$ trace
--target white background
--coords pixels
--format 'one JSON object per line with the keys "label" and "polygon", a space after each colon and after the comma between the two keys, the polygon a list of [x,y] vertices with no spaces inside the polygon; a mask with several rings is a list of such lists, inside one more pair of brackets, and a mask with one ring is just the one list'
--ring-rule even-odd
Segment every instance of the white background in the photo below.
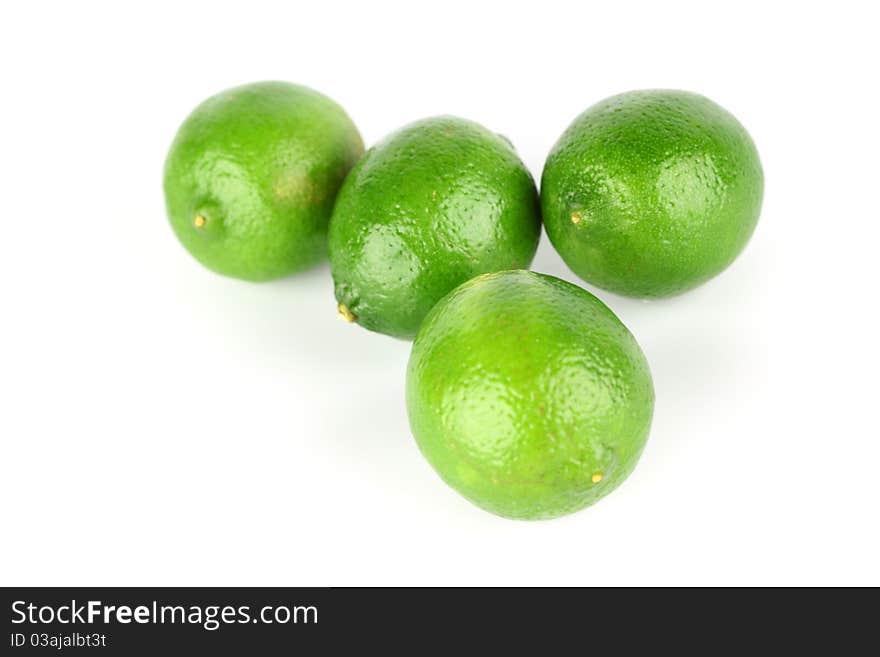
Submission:
{"label": "white background", "polygon": [[[24,3],[0,10],[3,99],[0,103],[0,274],[3,316],[0,320],[0,583],[28,585],[423,585],[880,584],[877,274],[880,248],[877,19],[868,3],[596,3],[356,3],[260,3],[230,4]],[[753,135],[764,164],[767,188],[762,218],[747,251],[719,278],[680,298],[648,303],[597,292],[635,333],[653,369],[657,399],[652,435],[636,472],[619,490],[590,509],[547,523],[512,522],[478,510],[445,486],[421,457],[409,432],[404,405],[404,373],[410,345],[338,321],[327,266],[281,282],[249,285],[204,271],[178,244],[166,222],[160,178],[165,152],[180,122],[199,101],[225,87],[262,79],[284,79],[312,86],[343,104],[369,144],[409,121],[444,112],[474,119],[510,137],[537,179],[553,141],[579,112],[608,95],[636,88],[671,87],[702,92],[734,113]],[[576,281],[543,237],[533,269]]]}

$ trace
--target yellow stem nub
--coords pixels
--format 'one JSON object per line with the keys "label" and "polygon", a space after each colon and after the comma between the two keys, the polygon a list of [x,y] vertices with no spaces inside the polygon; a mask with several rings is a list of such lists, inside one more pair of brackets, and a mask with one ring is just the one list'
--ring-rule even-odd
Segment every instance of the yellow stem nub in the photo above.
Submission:
{"label": "yellow stem nub", "polygon": [[205,226],[206,222],[206,218],[203,215],[199,214],[194,217],[193,223],[196,228],[201,228]]}
{"label": "yellow stem nub", "polygon": [[603,474],[597,472],[592,475],[591,479],[592,483],[596,484],[602,481],[603,477]]}
{"label": "yellow stem nub", "polygon": [[347,322],[351,323],[356,321],[357,317],[346,305],[342,303],[338,303],[337,308],[339,317]]}
{"label": "yellow stem nub", "polygon": [[572,223],[577,224],[583,219],[583,218],[581,214],[576,212],[571,215],[571,219]]}

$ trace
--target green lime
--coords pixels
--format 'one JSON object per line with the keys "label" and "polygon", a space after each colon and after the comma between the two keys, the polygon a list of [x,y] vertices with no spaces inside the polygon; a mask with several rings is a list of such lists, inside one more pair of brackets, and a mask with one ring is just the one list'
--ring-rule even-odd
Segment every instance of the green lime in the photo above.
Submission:
{"label": "green lime", "polygon": [[175,233],[187,250],[206,267],[222,274],[252,281],[278,278],[314,265],[326,255],[327,226],[336,195],[344,178],[364,149],[358,130],[341,107],[325,96],[305,87],[282,82],[262,82],[229,89],[206,100],[193,111],[180,128],[169,151],[165,165],[164,186],[168,216]]}
{"label": "green lime", "polygon": [[638,297],[659,297],[677,294],[697,286],[723,271],[744,248],[758,222],[763,192],[763,174],[757,150],[743,126],[729,113],[705,97],[683,91],[655,90],[630,92],[611,97],[584,111],[566,130],[550,152],[542,176],[541,197],[545,226],[552,243],[572,270],[585,281],[620,294]]}
{"label": "green lime", "polygon": [[648,365],[632,334],[604,304],[584,289],[550,276],[524,271],[507,271],[481,275],[454,290],[431,310],[415,339],[408,367],[406,389],[410,425],[420,449],[443,479],[473,503],[500,516],[521,519],[546,519],[573,512],[591,504],[617,487],[633,470],[647,438],[653,411],[654,392]]}
{"label": "green lime", "polygon": [[426,314],[446,293],[479,273],[530,266],[540,234],[539,200],[532,177],[507,140],[470,121],[448,116],[424,119],[401,129],[368,150],[352,171],[339,194],[330,224],[329,253],[340,315],[369,329],[401,338],[412,338]]}

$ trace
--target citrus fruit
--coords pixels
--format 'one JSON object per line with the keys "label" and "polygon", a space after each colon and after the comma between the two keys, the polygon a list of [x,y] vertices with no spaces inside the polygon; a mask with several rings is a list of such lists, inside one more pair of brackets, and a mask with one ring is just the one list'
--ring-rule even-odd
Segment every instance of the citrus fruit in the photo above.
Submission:
{"label": "citrus fruit", "polygon": [[653,410],[653,385],[647,362],[633,336],[604,304],[584,289],[551,276],[525,271],[506,271],[481,275],[455,289],[431,310],[413,343],[406,380],[407,407],[412,432],[424,456],[449,485],[479,507],[511,519],[546,519],[569,513],[590,505],[617,487],[632,472],[647,439]]}
{"label": "citrus fruit", "polygon": [[724,270],[744,248],[758,221],[763,191],[762,169],[756,148],[746,130],[731,114],[703,96],[682,91],[650,90],[625,93],[604,100],[578,116],[560,137],[548,156],[542,176],[541,197],[544,220],[549,239],[571,269],[585,281],[622,295],[650,298],[678,294],[699,285]]}
{"label": "citrus fruit", "polygon": [[325,96],[305,87],[282,82],[261,82],[233,88],[211,97],[196,108],[182,124],[167,155],[163,180],[167,210],[173,230],[186,249],[207,268],[232,277],[256,281],[278,278],[309,267],[326,256],[327,226],[336,194],[344,178],[364,149],[358,130],[341,107]]}
{"label": "citrus fruit", "polygon": [[533,179],[506,139],[469,120],[445,116],[421,120],[401,129],[368,150],[348,176],[338,196],[329,231],[329,255],[340,315],[366,328],[401,338],[413,338],[422,320],[436,302],[456,286],[483,272],[530,266],[540,235],[540,205]]}

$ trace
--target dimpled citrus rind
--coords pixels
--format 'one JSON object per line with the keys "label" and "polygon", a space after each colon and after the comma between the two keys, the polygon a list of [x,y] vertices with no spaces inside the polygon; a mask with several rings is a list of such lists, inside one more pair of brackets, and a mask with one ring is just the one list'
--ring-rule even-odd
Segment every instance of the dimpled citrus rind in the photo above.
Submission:
{"label": "dimpled citrus rind", "polygon": [[326,256],[327,228],[335,197],[344,177],[364,150],[358,131],[343,109],[328,97],[305,87],[282,82],[261,82],[233,88],[211,97],[196,108],[182,124],[167,155],[164,174],[164,187],[168,217],[178,239],[197,260],[214,272],[255,282],[277,278],[311,267]]}
{"label": "dimpled citrus rind", "polygon": [[647,298],[674,295],[694,288],[724,270],[745,247],[758,222],[763,192],[763,175],[758,153],[748,133],[731,114],[703,96],[683,91],[651,90],[627,92],[607,99],[583,112],[566,130],[548,155],[542,176],[541,199],[545,226],[550,240],[570,268],[585,281],[618,294]]}
{"label": "dimpled citrus rind", "polygon": [[537,247],[541,227],[539,200],[533,179],[506,139],[473,122],[443,115],[409,124],[368,150],[348,176],[338,197],[330,225],[329,252],[336,297],[342,311],[365,328],[401,338],[412,339],[427,312],[450,290],[482,272],[528,267]]}
{"label": "dimpled citrus rind", "polygon": [[455,289],[429,313],[414,342],[408,366],[406,386],[407,406],[412,432],[423,454],[445,482],[479,507],[505,517],[517,519],[547,519],[574,512],[593,503],[616,488],[633,470],[647,439],[652,416],[654,395],[649,366],[633,336],[604,304],[585,290],[556,278],[527,271],[508,271],[482,275]]}

